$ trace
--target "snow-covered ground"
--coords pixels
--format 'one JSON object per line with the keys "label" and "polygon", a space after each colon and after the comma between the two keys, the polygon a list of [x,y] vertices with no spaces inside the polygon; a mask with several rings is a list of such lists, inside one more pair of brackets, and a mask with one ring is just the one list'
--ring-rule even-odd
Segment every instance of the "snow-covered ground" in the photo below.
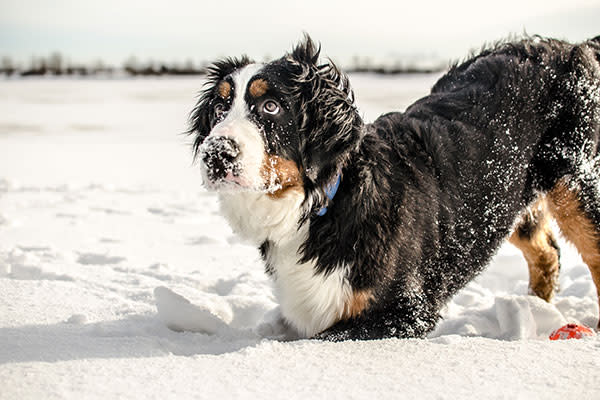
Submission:
{"label": "snow-covered ground", "polygon": [[[219,214],[215,196],[202,190],[199,171],[191,162],[190,138],[180,134],[186,129],[186,118],[202,82],[201,78],[121,80],[0,80],[0,399],[79,398],[204,398],[208,399],[237,398],[305,399],[310,398],[457,398],[556,399],[561,398],[600,399],[600,337],[558,342],[547,341],[548,333],[569,321],[595,326],[598,313],[595,291],[589,272],[572,249],[563,243],[561,292],[551,305],[527,295],[527,266],[517,250],[505,244],[488,270],[453,299],[436,331],[426,340],[384,340],[368,342],[325,343],[314,341],[283,342],[275,340],[282,328],[276,324],[277,306],[256,250],[238,241]],[[382,77],[358,75],[352,77],[360,109],[369,121],[382,112],[402,109],[429,90],[437,75]]]}

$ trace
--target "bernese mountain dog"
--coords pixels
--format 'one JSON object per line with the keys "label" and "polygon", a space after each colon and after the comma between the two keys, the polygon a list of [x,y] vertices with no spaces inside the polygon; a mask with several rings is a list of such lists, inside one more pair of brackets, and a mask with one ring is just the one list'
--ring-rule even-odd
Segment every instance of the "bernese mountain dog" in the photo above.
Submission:
{"label": "bernese mountain dog", "polygon": [[207,189],[217,191],[222,212],[236,232],[257,246],[273,283],[283,320],[303,337],[331,340],[424,337],[436,326],[441,309],[451,297],[482,271],[506,238],[522,250],[529,267],[531,293],[549,301],[558,287],[559,251],[548,221],[554,218],[565,237],[575,245],[590,269],[596,287],[600,289],[600,37],[578,44],[538,37],[498,43],[452,67],[434,84],[431,93],[401,112],[388,113],[367,124],[360,118],[347,77],[331,61],[319,62],[320,49],[307,35],[291,52],[270,63],[256,63],[245,57],[223,59],[210,67],[206,84],[190,117],[195,151]]}

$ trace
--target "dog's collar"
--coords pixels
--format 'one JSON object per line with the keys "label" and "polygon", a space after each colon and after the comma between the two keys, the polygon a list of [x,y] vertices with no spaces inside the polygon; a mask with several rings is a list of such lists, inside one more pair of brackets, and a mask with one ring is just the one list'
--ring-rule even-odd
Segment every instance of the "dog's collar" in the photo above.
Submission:
{"label": "dog's collar", "polygon": [[[331,201],[332,201],[339,187],[341,180],[341,173],[338,173],[336,180],[332,183],[326,186],[325,189],[325,193],[330,202]],[[326,214],[327,210],[327,206],[325,206],[321,208],[317,214],[318,216],[322,216]]]}

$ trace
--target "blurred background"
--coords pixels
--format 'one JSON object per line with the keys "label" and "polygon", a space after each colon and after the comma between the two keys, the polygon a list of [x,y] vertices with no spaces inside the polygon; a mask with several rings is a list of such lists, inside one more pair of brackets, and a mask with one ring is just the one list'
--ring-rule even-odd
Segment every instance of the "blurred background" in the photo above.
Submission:
{"label": "blurred background", "polygon": [[192,74],[201,72],[208,62],[220,57],[245,53],[258,61],[278,57],[306,32],[323,45],[324,53],[348,70],[372,70],[378,72],[409,72],[444,69],[449,61],[462,58],[471,50],[478,49],[484,44],[515,34],[537,34],[575,41],[580,41],[600,34],[600,0],[510,0],[489,2],[474,0],[436,1],[425,0],[417,2],[378,0],[355,2],[340,0],[305,0],[297,2],[286,2],[275,0],[228,0],[224,1],[174,0],[167,1],[117,0],[92,1],[88,0],[0,0],[0,52],[2,73],[17,75],[115,73],[119,71],[140,74]]}

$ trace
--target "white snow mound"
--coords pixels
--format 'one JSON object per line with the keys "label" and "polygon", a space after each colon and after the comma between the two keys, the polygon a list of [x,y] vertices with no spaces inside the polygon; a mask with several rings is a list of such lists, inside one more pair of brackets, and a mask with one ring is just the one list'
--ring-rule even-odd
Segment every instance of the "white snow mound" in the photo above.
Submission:
{"label": "white snow mound", "polygon": [[[214,311],[206,307],[191,304],[189,300],[165,287],[157,287],[154,291],[159,319],[169,328],[176,331],[185,331],[212,334],[224,333],[230,330],[228,325],[222,316],[216,315]],[[231,318],[226,319],[231,320]]]}

